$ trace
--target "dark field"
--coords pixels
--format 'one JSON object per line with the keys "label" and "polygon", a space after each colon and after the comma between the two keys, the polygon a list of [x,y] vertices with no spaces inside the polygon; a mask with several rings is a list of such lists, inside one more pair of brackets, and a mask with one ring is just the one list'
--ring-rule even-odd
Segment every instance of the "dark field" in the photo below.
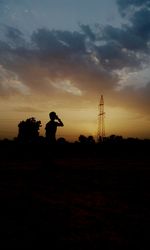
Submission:
{"label": "dark field", "polygon": [[117,246],[120,249],[126,249],[130,246],[141,249],[144,242],[149,239],[150,214],[149,198],[150,200],[150,162],[148,152],[148,145],[139,145],[135,147],[133,152],[133,145],[118,146],[114,145],[105,146],[101,145],[79,146],[81,145],[59,145],[55,148],[51,149],[44,145],[35,145],[25,146],[6,143],[5,146],[1,144],[0,175],[0,199],[1,203],[0,224],[0,249],[6,248],[13,249],[28,249],[38,247],[41,249],[65,249],[66,247],[70,249],[100,249],[103,244],[110,249],[115,249]]}

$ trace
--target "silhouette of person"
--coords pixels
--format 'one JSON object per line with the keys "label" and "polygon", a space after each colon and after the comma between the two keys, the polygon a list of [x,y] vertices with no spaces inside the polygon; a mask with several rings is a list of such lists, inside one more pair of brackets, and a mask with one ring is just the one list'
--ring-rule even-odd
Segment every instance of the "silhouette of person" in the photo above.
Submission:
{"label": "silhouette of person", "polygon": [[55,112],[50,112],[49,114],[50,120],[46,125],[45,129],[46,131],[46,138],[47,142],[51,143],[52,144],[56,142],[56,134],[57,128],[58,126],[63,127],[64,125],[62,121],[60,119],[56,114]]}

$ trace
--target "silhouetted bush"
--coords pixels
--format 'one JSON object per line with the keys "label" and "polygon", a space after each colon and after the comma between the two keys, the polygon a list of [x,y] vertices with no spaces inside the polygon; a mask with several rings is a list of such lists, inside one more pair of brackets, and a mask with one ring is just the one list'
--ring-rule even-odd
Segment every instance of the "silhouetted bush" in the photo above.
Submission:
{"label": "silhouetted bush", "polygon": [[67,144],[68,143],[65,138],[61,137],[57,139],[57,143],[60,144]]}
{"label": "silhouetted bush", "polygon": [[95,141],[93,136],[88,136],[87,139],[87,143],[90,144],[95,144]]}
{"label": "silhouetted bush", "polygon": [[37,141],[37,140],[39,137],[39,130],[42,125],[41,126],[41,121],[35,121],[37,120],[33,117],[32,117],[30,118],[29,118],[25,121],[21,121],[18,125],[19,130],[18,133],[18,138],[20,141],[27,142],[33,142]]}
{"label": "silhouetted bush", "polygon": [[80,135],[79,138],[79,142],[82,144],[95,144],[95,140],[94,140],[93,136],[89,136],[87,137],[83,135]]}
{"label": "silhouetted bush", "polygon": [[118,143],[123,141],[123,137],[121,136],[115,135],[111,135],[107,138],[109,141],[110,142],[114,142]]}
{"label": "silhouetted bush", "polygon": [[87,139],[84,135],[80,135],[79,138],[79,142],[83,144],[87,143]]}

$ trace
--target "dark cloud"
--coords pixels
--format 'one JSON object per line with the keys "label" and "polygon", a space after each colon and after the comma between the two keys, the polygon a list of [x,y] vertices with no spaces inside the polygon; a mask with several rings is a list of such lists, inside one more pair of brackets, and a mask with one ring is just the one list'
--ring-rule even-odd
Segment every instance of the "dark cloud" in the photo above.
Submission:
{"label": "dark cloud", "polygon": [[139,67],[141,63],[134,53],[131,53],[123,47],[118,43],[114,41],[111,41],[106,44],[107,45],[101,45],[103,46],[96,47],[97,55],[100,60],[104,66],[106,68],[110,71],[116,70],[117,69],[121,69],[125,67],[130,67],[130,69],[137,68]]}
{"label": "dark cloud", "polygon": [[145,39],[136,32],[135,27],[132,27],[126,26],[122,28],[115,28],[111,26],[108,26],[104,28],[103,33],[103,39],[106,41],[110,42],[110,41],[114,42],[114,46],[116,42],[118,44],[119,44],[121,48],[125,48],[129,50],[135,51],[147,50],[147,45]]}
{"label": "dark cloud", "polygon": [[136,12],[131,18],[132,25],[132,29],[136,35],[136,36],[141,37],[142,37],[143,41],[145,41],[149,40],[150,36],[150,10],[145,8],[143,9],[142,9]]}
{"label": "dark cloud", "polygon": [[96,37],[95,33],[94,33],[89,25],[86,25],[80,24],[80,27],[85,34],[90,40],[95,41],[96,39]]}
{"label": "dark cloud", "polygon": [[[130,24],[117,28],[110,25],[100,29],[100,31],[92,29],[89,25],[80,24],[80,30],[72,32],[71,31],[51,30],[42,28],[33,32],[29,42],[25,41],[24,37],[21,31],[12,27],[6,27],[6,39],[0,42],[0,64],[3,65],[3,74],[7,73],[0,81],[1,87],[8,74],[9,79],[5,93],[15,91],[23,93],[25,85],[31,92],[54,96],[58,94],[73,94],[77,95],[89,93],[93,95],[101,90],[110,92],[118,103],[120,102],[124,105],[121,100],[124,100],[125,105],[128,106],[126,100],[131,96],[135,107],[139,105],[138,98],[142,95],[144,105],[146,111],[149,104],[147,96],[147,92],[149,92],[149,84],[145,87],[138,89],[131,87],[125,88],[118,92],[114,92],[120,80],[117,74],[115,74],[116,70],[121,70],[128,67],[129,71],[142,69],[142,65],[148,62],[149,58],[150,26],[150,12],[143,4],[148,4],[148,1],[143,1],[142,7],[137,9],[130,17]],[[131,5],[137,7],[141,6],[139,1],[118,1],[119,7],[121,12],[121,8],[127,9]],[[16,84],[11,88],[11,82]],[[9,72],[14,72],[14,76]],[[17,83],[20,84],[17,88]]]}
{"label": "dark cloud", "polygon": [[[147,63],[149,60],[150,48],[149,43],[150,45],[150,9],[146,6],[150,5],[150,1],[127,1],[119,0],[118,3],[120,12],[125,10],[130,7],[130,8],[135,11],[131,11],[129,18],[130,24],[122,25],[121,28],[117,28],[110,25],[105,26],[104,28],[100,30],[99,41],[104,43],[104,45],[100,45],[96,47],[99,57],[105,65],[109,66],[109,69],[120,69],[124,67],[128,67],[131,71],[136,68],[136,69],[140,69],[143,65],[143,63]],[[106,58],[107,60],[107,64],[105,64]]]}
{"label": "dark cloud", "polygon": [[[42,29],[38,30],[31,35],[31,44],[24,43],[23,47],[17,46],[18,42],[18,39],[22,38],[22,34],[18,30],[9,28],[10,41],[13,37],[14,46],[13,47],[9,45],[5,42],[1,42],[0,47],[1,53],[2,51],[0,62],[4,65],[6,69],[15,71],[19,75],[19,79],[32,89],[38,90],[45,92],[45,89],[52,90],[52,87],[45,82],[43,77],[51,79],[51,81],[68,80],[68,79],[74,83],[80,88],[84,90],[98,88],[97,82],[100,82],[100,79],[103,79],[104,84],[101,83],[105,89],[106,81],[110,82],[110,88],[112,88],[112,81],[109,74],[101,65],[97,65],[93,56],[93,51],[89,52],[86,45],[86,40],[87,36],[81,32],[75,32],[50,30]],[[34,71],[36,75],[34,78]]]}
{"label": "dark cloud", "polygon": [[6,37],[9,45],[13,47],[14,46],[21,47],[25,46],[25,41],[23,37],[23,33],[19,30],[16,28],[7,26],[6,29]]}
{"label": "dark cloud", "polygon": [[115,29],[111,27],[112,28],[107,28],[106,27],[105,32],[108,36],[109,33],[109,38],[116,39],[127,48],[134,50],[141,50],[146,52],[147,54],[148,48],[148,44],[150,37],[150,8],[149,10],[150,5],[150,1],[148,0],[117,0],[120,12],[121,13],[125,13],[126,9],[128,14],[129,9],[131,9],[130,14],[128,17],[130,22],[130,25],[123,26],[120,30]]}
{"label": "dark cloud", "polygon": [[10,51],[10,47],[6,42],[2,41],[0,41],[0,51],[2,54],[3,50],[5,54],[7,52]]}
{"label": "dark cloud", "polygon": [[59,42],[59,41],[56,36],[56,32],[54,31],[51,32],[51,31],[44,29],[40,29],[33,33],[31,39],[34,44],[37,48],[38,49],[43,52],[45,51],[47,53],[54,53],[54,54],[58,53],[58,54],[63,52],[63,48],[65,48],[65,46]]}
{"label": "dark cloud", "polygon": [[57,31],[53,30],[52,31],[44,29],[37,30],[39,31],[34,32],[31,38],[34,43],[40,50],[45,51],[47,53],[59,55],[60,54],[61,55],[67,53],[67,54],[72,53],[85,53],[85,36],[82,34],[78,32],[61,31]]}
{"label": "dark cloud", "polygon": [[131,9],[132,11],[136,11],[138,6],[138,8],[141,7],[150,7],[150,1],[148,0],[117,0],[117,2],[119,9],[120,13],[124,16],[129,13],[127,12]]}

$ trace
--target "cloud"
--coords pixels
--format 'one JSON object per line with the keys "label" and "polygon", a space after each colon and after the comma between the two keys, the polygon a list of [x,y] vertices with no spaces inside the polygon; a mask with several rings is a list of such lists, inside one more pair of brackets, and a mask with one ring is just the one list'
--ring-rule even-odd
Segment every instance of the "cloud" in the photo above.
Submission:
{"label": "cloud", "polygon": [[[112,89],[110,98],[112,105],[116,105],[116,103],[120,103],[123,107],[127,107],[145,113],[149,114],[149,86],[149,82],[150,74],[148,70],[150,63],[150,1],[118,1],[120,13],[129,18],[130,23],[121,26],[121,28],[117,28],[110,25],[103,27],[100,31],[99,38],[99,42],[98,46],[95,46],[97,55],[97,57],[101,62],[104,67],[118,76],[118,85],[116,89],[120,88],[117,92]],[[130,13],[128,16],[128,10]]]}
{"label": "cloud", "polygon": [[80,24],[80,27],[81,29],[90,40],[95,41],[96,39],[96,35],[92,30],[89,25]]}
{"label": "cloud", "polygon": [[117,0],[117,2],[119,9],[120,12],[123,16],[128,15],[129,11],[132,11],[133,12],[138,10],[144,7],[150,7],[150,3],[149,0]]}
{"label": "cloud", "polygon": [[127,50],[138,51],[143,51],[147,50],[147,45],[145,40],[141,35],[137,33],[135,27],[126,26],[121,28],[115,28],[111,26],[108,26],[104,28],[103,33],[103,40],[105,40],[114,43],[114,46],[112,47],[115,47],[115,44],[120,46],[121,50],[122,48],[126,48]]}
{"label": "cloud", "polygon": [[103,28],[102,33],[100,39],[106,43],[102,46],[98,46],[97,50],[99,53],[99,57],[105,60],[107,58],[109,63],[108,65],[112,63],[112,68],[118,68],[118,65],[120,65],[120,68],[126,67],[130,67],[131,70],[135,68],[139,68],[145,63],[149,60],[150,44],[150,11],[146,9],[142,9],[134,14],[130,19],[132,25],[125,25],[120,28],[115,28],[109,25]]}
{"label": "cloud", "polygon": [[18,75],[13,72],[9,71],[6,69],[1,65],[0,66],[0,96],[3,96],[13,94],[17,94],[17,93],[25,95],[29,94],[29,90],[19,79]]}
{"label": "cloud", "polygon": [[146,8],[144,8],[136,12],[135,13],[131,18],[132,25],[132,29],[133,29],[135,34],[140,37],[141,36],[145,42],[149,40],[150,36],[150,9]]}
{"label": "cloud", "polygon": [[70,93],[77,96],[82,96],[82,93],[80,89],[76,87],[68,80],[66,81],[54,82],[50,82],[50,83],[54,88],[64,91],[68,93]]}
{"label": "cloud", "polygon": [[[67,82],[69,81],[76,85],[75,87],[82,90],[94,89],[97,87],[97,83],[101,81],[104,89],[105,87],[105,83],[109,84],[110,80],[110,89],[112,86],[112,80],[108,72],[104,68],[104,67],[94,60],[97,57],[93,57],[93,51],[89,51],[86,45],[86,35],[81,32],[58,31],[54,30],[50,30],[42,29],[38,30],[32,34],[30,44],[24,43],[24,46],[21,47],[17,46],[17,42],[22,33],[16,30],[10,29],[11,33],[9,33],[10,39],[14,41],[14,47],[5,42],[1,42],[0,47],[2,54],[1,61],[9,70],[13,70],[17,73],[24,84],[35,91],[39,89],[44,92],[52,91],[52,86],[48,85],[45,80],[47,77],[50,81],[55,83],[57,81],[61,83],[60,90],[62,89],[62,82]],[[66,92],[73,93],[73,91],[68,91],[66,87]]]}
{"label": "cloud", "polygon": [[32,41],[37,47],[38,49],[44,53],[44,50],[52,56],[61,56],[66,54],[69,55],[75,53],[85,53],[85,35],[75,31],[74,32],[66,31],[60,31],[52,30],[52,31],[45,29],[40,29],[35,32],[33,32],[32,37],[31,36]]}
{"label": "cloud", "polygon": [[6,35],[6,39],[8,43],[11,47],[24,47],[25,45],[25,41],[23,37],[23,33],[19,30],[17,28],[6,26],[5,29]]}
{"label": "cloud", "polygon": [[[146,53],[149,53],[149,49],[150,49],[149,45],[150,35],[150,8],[150,2],[145,0],[143,1],[133,0],[135,1],[124,1],[119,0],[118,2],[120,9],[121,14],[122,10],[131,9],[130,16],[128,17],[131,24],[127,26],[127,25],[122,28],[123,33],[120,33],[119,41],[128,49],[135,51]],[[112,33],[112,37],[116,35]]]}
{"label": "cloud", "polygon": [[[149,53],[150,45],[150,12],[148,8],[148,1],[131,1],[118,1],[120,12],[129,8],[134,10],[130,15],[130,23],[117,28],[110,25],[95,29],[88,25],[80,24],[80,30],[74,31],[51,30],[43,28],[35,30],[32,34],[30,38],[26,41],[22,32],[14,27],[5,26],[5,39],[0,41],[0,49],[1,57],[0,59],[2,75],[5,73],[5,78],[0,80],[0,88],[3,90],[1,95],[9,93],[27,94],[27,92],[33,95],[49,96],[54,99],[59,98],[67,98],[71,100],[76,97],[81,98],[92,98],[100,92],[107,93],[110,97],[110,102],[114,105],[122,105],[130,108],[133,104],[134,108],[139,110],[139,98],[142,99],[142,109],[145,105],[145,111],[148,112],[149,101],[147,97],[147,91],[149,91],[149,83],[143,79],[144,85],[141,78],[141,86],[139,81],[137,89],[135,84],[131,86],[127,82],[132,73],[144,70],[149,65],[150,59]],[[7,87],[4,91],[4,82]],[[9,85],[6,80],[9,79]],[[120,89],[120,82],[122,85]]]}

